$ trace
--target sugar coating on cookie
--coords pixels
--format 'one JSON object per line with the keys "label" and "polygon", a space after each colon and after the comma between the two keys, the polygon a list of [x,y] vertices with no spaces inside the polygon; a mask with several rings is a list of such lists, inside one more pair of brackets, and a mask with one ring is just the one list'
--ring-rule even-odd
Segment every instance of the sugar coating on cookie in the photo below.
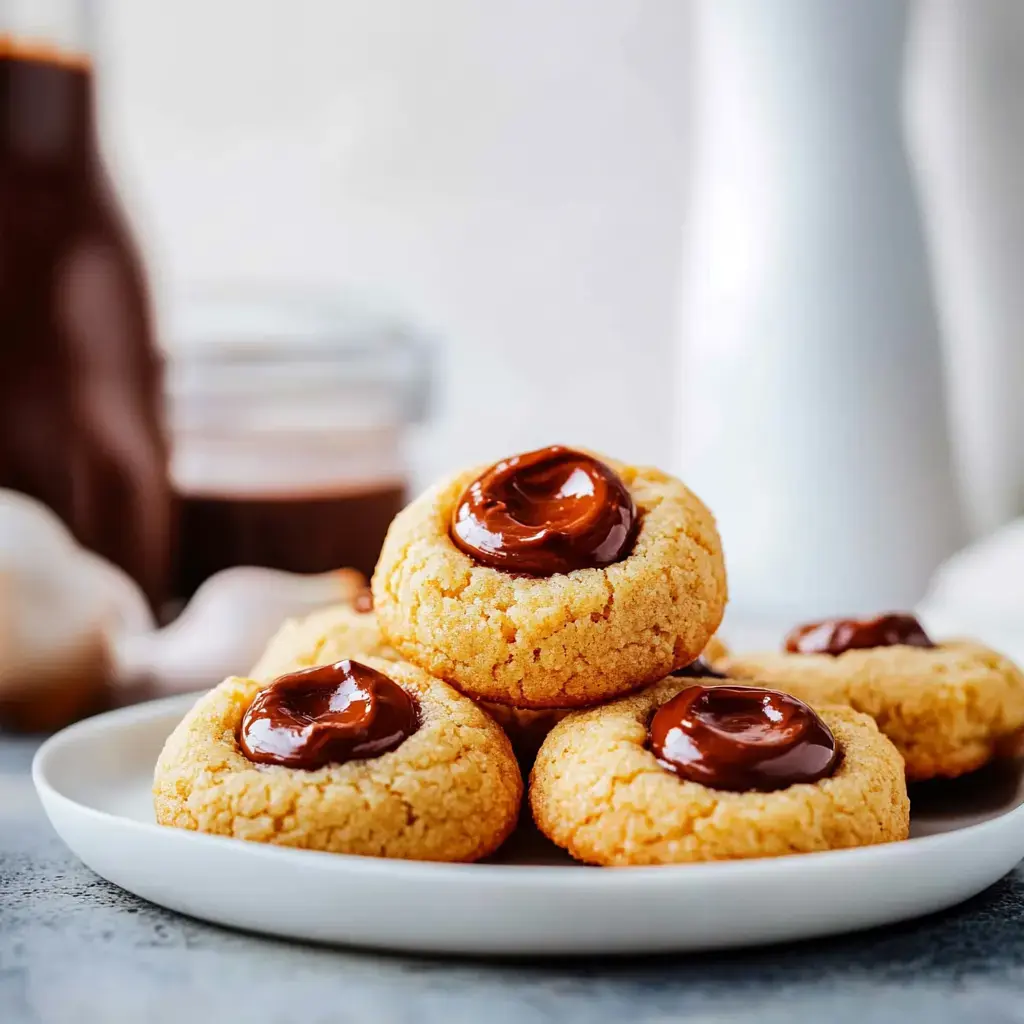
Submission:
{"label": "sugar coating on cookie", "polygon": [[330,664],[346,658],[365,656],[397,659],[399,655],[383,640],[374,612],[358,612],[349,604],[336,604],[302,617],[286,620],[272,638],[258,661],[248,674],[250,678],[268,681],[288,672],[316,665]]}
{"label": "sugar coating on cookie", "polygon": [[868,845],[904,839],[909,835],[909,805],[902,759],[871,718],[845,707],[818,708],[818,713],[834,735],[842,759],[832,776],[771,792],[730,792],[684,780],[660,765],[648,748],[648,720],[654,711],[690,684],[686,680],[669,679],[611,704],[572,714],[553,729],[541,747],[530,778],[530,803],[539,829],[582,862],[609,866],[646,865],[778,856]]}
{"label": "sugar coating on cookie", "polygon": [[244,713],[265,682],[232,677],[201,697],[168,739],[156,765],[153,793],[157,821],[163,825],[285,846],[351,854],[431,861],[473,861],[493,852],[515,827],[522,796],[523,782],[510,743],[501,729],[474,703],[412,665],[364,657],[362,662],[393,680],[418,700],[420,727],[397,748],[380,756],[308,771],[253,763],[243,755],[236,738]]}
{"label": "sugar coating on cookie", "polygon": [[733,678],[780,686],[812,705],[841,703],[872,716],[904,757],[908,780],[917,781],[938,777],[955,777],[977,769],[993,759],[1024,725],[1024,675],[1009,659],[982,645],[969,641],[954,641],[931,648],[896,646],[849,650],[837,656],[772,652],[728,657],[715,666]]}
{"label": "sugar coating on cookie", "polygon": [[661,678],[676,667],[694,661],[719,625],[726,602],[726,579],[719,537],[711,513],[680,481],[658,470],[624,465],[600,456],[626,484],[640,515],[639,532],[629,555],[604,568],[585,568],[546,577],[518,576],[477,563],[453,543],[448,531],[453,508],[482,469],[465,470],[430,489],[396,517],[388,533],[372,583],[375,607],[386,639],[408,659],[477,698],[520,707],[576,707],[607,699]]}

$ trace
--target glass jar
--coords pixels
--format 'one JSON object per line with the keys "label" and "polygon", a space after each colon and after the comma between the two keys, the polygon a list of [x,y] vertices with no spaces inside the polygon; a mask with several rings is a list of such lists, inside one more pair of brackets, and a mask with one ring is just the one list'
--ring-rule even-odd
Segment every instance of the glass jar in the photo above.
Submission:
{"label": "glass jar", "polygon": [[167,376],[172,445],[171,479],[178,498],[179,528],[176,597],[187,598],[211,574],[235,565],[258,565],[301,573],[317,573],[351,565],[370,576],[389,524],[406,501],[407,477],[403,440],[407,427],[423,415],[428,384],[426,345],[404,325],[352,301],[294,296],[260,297],[252,295],[207,295],[184,304],[171,334]]}

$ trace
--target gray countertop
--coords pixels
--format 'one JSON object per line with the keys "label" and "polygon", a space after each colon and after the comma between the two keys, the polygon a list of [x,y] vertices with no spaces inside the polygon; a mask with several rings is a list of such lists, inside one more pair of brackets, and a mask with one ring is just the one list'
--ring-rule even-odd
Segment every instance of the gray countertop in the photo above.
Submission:
{"label": "gray countertop", "polygon": [[922,1021],[1024,1022],[1024,872],[1022,868],[958,910],[902,926],[831,940],[734,954],[558,962],[483,962],[409,958],[311,947],[248,936],[175,915],[121,892],[81,865],[52,832],[35,798],[27,772],[37,742],[0,736],[0,1023],[5,1024],[85,1024],[129,1021],[141,1024],[241,1020],[248,1024],[370,1021],[374,1024],[555,1021],[562,1023],[693,1021],[735,1024],[748,1021],[905,1022],[909,1014]]}

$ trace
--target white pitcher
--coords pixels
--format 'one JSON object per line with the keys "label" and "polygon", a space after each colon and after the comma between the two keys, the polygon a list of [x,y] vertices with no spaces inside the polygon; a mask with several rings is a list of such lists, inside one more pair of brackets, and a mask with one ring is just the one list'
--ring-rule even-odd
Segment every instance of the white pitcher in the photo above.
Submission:
{"label": "white pitcher", "polygon": [[828,5],[817,0],[699,0],[696,6],[695,166],[686,242],[679,432],[686,478],[717,514],[724,541],[734,608],[797,617],[909,607],[922,595],[932,569],[963,541],[962,516],[951,470],[939,344],[917,210],[904,150],[899,103],[908,4],[887,0]]}

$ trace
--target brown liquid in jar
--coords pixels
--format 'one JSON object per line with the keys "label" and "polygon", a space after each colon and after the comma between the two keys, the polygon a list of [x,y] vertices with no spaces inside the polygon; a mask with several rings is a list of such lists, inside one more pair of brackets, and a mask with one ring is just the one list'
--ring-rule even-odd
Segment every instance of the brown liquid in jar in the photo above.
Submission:
{"label": "brown liquid in jar", "polygon": [[405,504],[406,492],[402,485],[389,480],[376,487],[346,492],[249,497],[210,494],[181,496],[179,513],[181,528],[177,583],[177,595],[187,599],[204,580],[217,571],[236,565],[255,565],[302,573],[319,573],[352,566],[370,577],[392,519]]}
{"label": "brown liquid in jar", "polygon": [[143,268],[106,176],[96,144],[92,72],[86,57],[68,57],[47,49],[27,49],[0,34],[0,485],[42,500],[63,519],[79,542],[121,567],[139,582],[155,606],[167,595],[172,510],[162,415],[161,363],[153,337]]}

